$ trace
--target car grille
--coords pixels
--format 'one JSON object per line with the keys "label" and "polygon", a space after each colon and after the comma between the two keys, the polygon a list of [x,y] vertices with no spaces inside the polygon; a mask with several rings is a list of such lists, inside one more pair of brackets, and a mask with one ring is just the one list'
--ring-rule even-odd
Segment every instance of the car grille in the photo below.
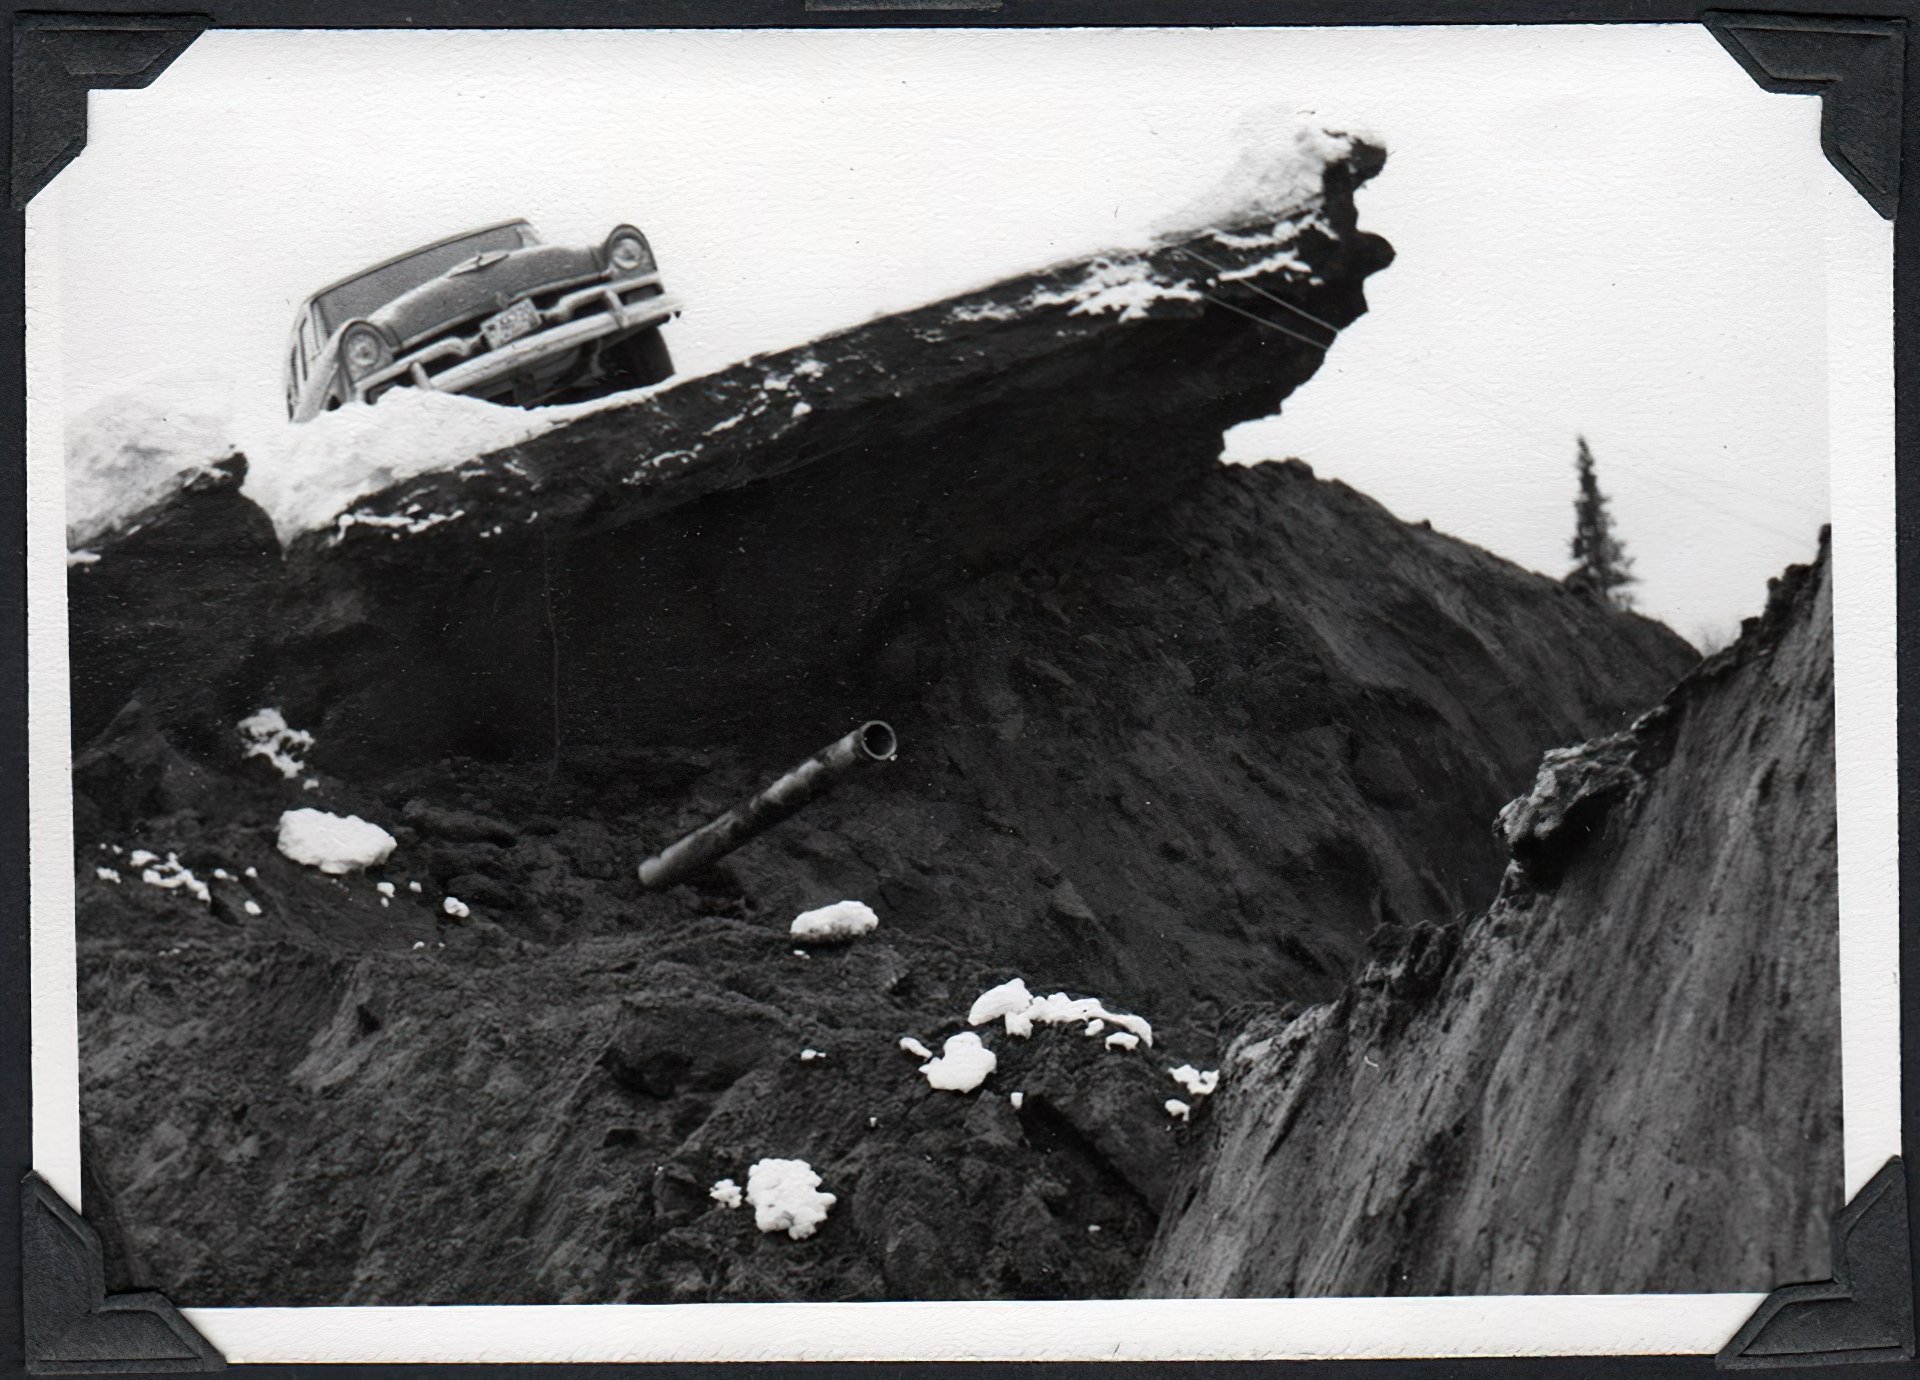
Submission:
{"label": "car grille", "polygon": [[[454,368],[491,352],[477,317],[457,323],[443,332],[415,341],[401,358],[413,361],[430,382]],[[604,310],[604,299],[598,292],[577,303],[571,313],[559,311],[565,298],[582,292],[584,285],[576,282],[526,296],[542,316],[540,330]],[[623,307],[663,295],[664,288],[656,281],[612,289]],[[412,386],[414,379],[404,374],[368,391],[368,401],[375,401],[392,388]]]}

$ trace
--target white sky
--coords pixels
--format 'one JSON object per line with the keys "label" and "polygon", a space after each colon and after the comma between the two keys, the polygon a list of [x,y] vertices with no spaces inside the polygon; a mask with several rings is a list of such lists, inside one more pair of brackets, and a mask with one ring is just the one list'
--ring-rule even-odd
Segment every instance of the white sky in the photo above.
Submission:
{"label": "white sky", "polygon": [[1227,446],[1235,459],[1297,454],[1393,508],[1556,576],[1566,568],[1575,432],[1587,434],[1639,575],[1641,605],[1687,635],[1724,630],[1762,605],[1766,577],[1810,553],[1827,511],[1827,374],[1830,324],[1825,267],[1837,256],[1887,253],[1886,229],[1819,155],[1817,99],[1764,94],[1698,26],[1544,28],[663,33],[214,32],[201,39],[149,90],[93,93],[88,148],[35,207],[31,253],[56,256],[66,405],[78,405],[144,374],[223,390],[252,427],[281,424],[280,360],[293,305],[316,286],[385,255],[490,220],[525,214],[551,239],[598,240],[621,219],[644,227],[689,312],[668,333],[681,368],[698,371],[1068,255],[1138,241],[1228,169],[1243,121],[1301,112],[1374,131],[1391,149],[1387,169],[1360,198],[1362,225],[1392,240],[1399,259],[1369,285],[1371,308],[1276,419],[1239,428]]}

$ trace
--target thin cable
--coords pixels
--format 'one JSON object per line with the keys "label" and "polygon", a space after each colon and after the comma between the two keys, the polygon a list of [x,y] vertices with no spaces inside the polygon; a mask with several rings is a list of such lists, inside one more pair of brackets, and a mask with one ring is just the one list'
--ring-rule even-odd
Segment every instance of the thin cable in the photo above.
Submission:
{"label": "thin cable", "polygon": [[1324,352],[1330,347],[1330,342],[1322,342],[1266,319],[1223,300],[1209,293],[1201,293],[1202,297],[1209,302],[1235,313],[1288,337]]}
{"label": "thin cable", "polygon": [[[1312,323],[1337,338],[1340,329],[1325,321],[1293,303],[1262,288],[1250,279],[1233,279],[1257,294]],[[1176,250],[1194,259],[1220,275],[1225,275],[1231,271],[1190,249],[1184,246],[1175,246]]]}

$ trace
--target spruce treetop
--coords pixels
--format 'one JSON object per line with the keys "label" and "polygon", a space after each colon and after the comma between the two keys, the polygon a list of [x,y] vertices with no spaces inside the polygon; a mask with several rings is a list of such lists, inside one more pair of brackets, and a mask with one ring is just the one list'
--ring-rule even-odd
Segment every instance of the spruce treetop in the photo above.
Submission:
{"label": "spruce treetop", "polygon": [[1598,486],[1593,454],[1583,435],[1577,438],[1576,466],[1579,486],[1575,501],[1575,531],[1569,546],[1574,568],[1564,577],[1563,584],[1593,599],[1621,608],[1630,608],[1633,600],[1624,587],[1636,582],[1623,542],[1615,536],[1607,497]]}

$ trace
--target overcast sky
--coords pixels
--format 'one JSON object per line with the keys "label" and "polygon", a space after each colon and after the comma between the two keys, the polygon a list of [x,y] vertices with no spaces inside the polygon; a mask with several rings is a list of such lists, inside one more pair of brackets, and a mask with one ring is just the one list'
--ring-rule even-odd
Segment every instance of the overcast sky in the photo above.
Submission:
{"label": "overcast sky", "polygon": [[59,272],[63,407],[77,406],[144,374],[225,391],[251,428],[282,425],[280,363],[293,306],[312,289],[375,259],[486,221],[526,215],[551,239],[597,240],[622,219],[642,225],[689,311],[668,332],[680,365],[698,371],[1071,254],[1137,242],[1227,171],[1248,119],[1312,118],[1373,131],[1391,150],[1387,169],[1360,198],[1362,224],[1392,240],[1399,258],[1369,284],[1371,307],[1278,418],[1242,427],[1226,441],[1232,458],[1298,455],[1393,508],[1555,576],[1566,569],[1576,432],[1590,439],[1648,610],[1693,637],[1759,611],[1767,576],[1810,554],[1827,510],[1827,275],[1831,254],[1886,253],[1886,231],[1819,155],[1817,100],[1762,93],[1699,27],[1608,26],[1525,29],[687,33],[213,32],[199,39],[149,90],[93,92],[88,149],[32,207],[33,249]]}

